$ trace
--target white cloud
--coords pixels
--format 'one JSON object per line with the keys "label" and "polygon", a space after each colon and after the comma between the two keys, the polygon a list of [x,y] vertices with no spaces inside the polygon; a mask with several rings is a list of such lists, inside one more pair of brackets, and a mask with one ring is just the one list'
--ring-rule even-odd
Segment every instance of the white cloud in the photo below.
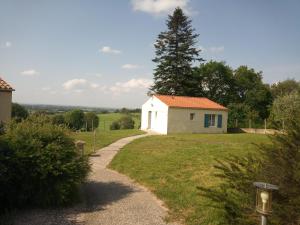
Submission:
{"label": "white cloud", "polygon": [[103,53],[112,54],[121,54],[121,51],[116,49],[114,49],[108,46],[103,46],[99,51]]}
{"label": "white cloud", "polygon": [[124,64],[123,66],[122,64],[122,69],[136,69],[140,67],[139,65],[135,64]]}
{"label": "white cloud", "polygon": [[6,42],[5,43],[5,47],[8,48],[12,46],[12,43],[8,41]]}
{"label": "white cloud", "polygon": [[221,46],[217,47],[210,47],[209,49],[211,53],[216,54],[224,52],[225,49],[224,46]]}
{"label": "white cloud", "polygon": [[117,95],[123,93],[127,93],[138,89],[142,90],[143,89],[147,89],[152,85],[153,81],[149,79],[146,79],[141,78],[137,79],[132,79],[128,81],[124,82],[118,82],[114,85],[109,88],[109,89],[113,94]]}
{"label": "white cloud", "polygon": [[64,90],[69,91],[73,91],[77,93],[81,93],[85,90],[91,89],[95,89],[99,87],[99,85],[95,83],[90,82],[85,79],[79,78],[80,79],[75,78],[77,79],[72,79],[67,81],[62,85],[64,89]]}
{"label": "white cloud", "polygon": [[35,71],[37,70],[31,69],[30,70],[26,70],[21,72],[21,75],[26,76],[35,76],[39,75],[39,72]]}
{"label": "white cloud", "polygon": [[191,12],[190,8],[188,6],[190,0],[131,0],[131,3],[133,7],[133,10],[138,11],[140,11],[148,13],[155,15],[160,15],[170,13],[177,7],[178,7],[182,8],[185,13],[190,14]]}

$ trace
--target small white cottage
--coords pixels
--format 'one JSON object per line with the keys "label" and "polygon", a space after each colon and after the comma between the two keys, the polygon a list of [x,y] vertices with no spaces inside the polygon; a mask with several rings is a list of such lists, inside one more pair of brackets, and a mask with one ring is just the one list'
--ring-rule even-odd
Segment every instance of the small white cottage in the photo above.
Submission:
{"label": "small white cottage", "polygon": [[161,134],[180,133],[227,133],[227,127],[228,109],[221,105],[206,98],[198,97],[170,96],[168,95],[153,95],[147,102],[143,104],[142,109],[141,130],[150,130]]}

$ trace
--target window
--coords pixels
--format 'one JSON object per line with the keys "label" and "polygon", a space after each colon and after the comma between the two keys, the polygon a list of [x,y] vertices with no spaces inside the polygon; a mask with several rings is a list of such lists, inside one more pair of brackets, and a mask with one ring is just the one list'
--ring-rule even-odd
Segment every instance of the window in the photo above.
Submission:
{"label": "window", "polygon": [[209,127],[215,127],[216,125],[216,115],[214,114],[205,114],[204,123],[204,127],[208,128]]}
{"label": "window", "polygon": [[209,119],[209,125],[210,127],[214,127],[215,125],[215,118],[216,118],[215,114],[210,114]]}
{"label": "window", "polygon": [[190,120],[194,120],[195,114],[196,113],[190,113]]}

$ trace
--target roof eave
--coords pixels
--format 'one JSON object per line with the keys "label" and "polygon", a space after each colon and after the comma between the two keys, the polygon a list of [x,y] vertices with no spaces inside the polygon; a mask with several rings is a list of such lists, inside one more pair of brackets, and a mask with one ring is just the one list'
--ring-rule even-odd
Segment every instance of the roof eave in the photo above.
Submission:
{"label": "roof eave", "polygon": [[224,111],[228,111],[228,108],[222,108],[218,109],[214,108],[207,108],[193,107],[186,107],[174,106],[170,106],[168,105],[169,108],[175,108],[188,109],[192,109],[207,110],[211,110]]}
{"label": "roof eave", "polygon": [[0,91],[5,92],[12,92],[16,90],[14,89],[1,89],[0,87]]}

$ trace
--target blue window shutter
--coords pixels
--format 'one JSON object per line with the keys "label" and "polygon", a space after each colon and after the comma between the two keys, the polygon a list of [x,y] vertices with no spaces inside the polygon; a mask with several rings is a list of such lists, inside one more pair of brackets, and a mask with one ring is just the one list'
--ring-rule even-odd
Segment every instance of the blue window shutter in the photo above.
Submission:
{"label": "blue window shutter", "polygon": [[222,115],[218,115],[218,122],[217,126],[218,128],[222,128]]}
{"label": "blue window shutter", "polygon": [[207,128],[209,127],[209,114],[205,114],[204,123],[204,127]]}

